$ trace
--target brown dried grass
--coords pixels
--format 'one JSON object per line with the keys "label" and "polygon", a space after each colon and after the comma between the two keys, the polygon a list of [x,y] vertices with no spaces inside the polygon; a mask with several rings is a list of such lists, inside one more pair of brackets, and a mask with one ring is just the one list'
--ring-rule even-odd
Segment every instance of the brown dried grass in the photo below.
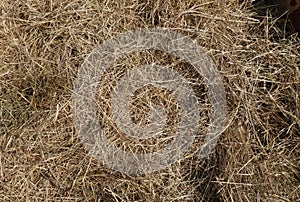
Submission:
{"label": "brown dried grass", "polygon": [[[2,0],[0,4],[0,187],[0,201],[299,201],[300,197],[300,161],[299,156],[300,134],[300,43],[296,35],[287,36],[280,26],[290,25],[284,20],[266,10],[258,15],[254,11],[250,1],[235,1],[231,0],[219,1],[195,0],[177,1],[136,1],[120,0],[116,1],[76,0],[26,0]],[[203,161],[197,160],[196,151],[191,151],[185,158],[166,169],[152,174],[137,176],[128,176],[111,170],[88,156],[76,134],[72,117],[72,86],[77,70],[91,51],[99,44],[112,36],[125,31],[156,26],[171,28],[193,37],[202,46],[208,50],[222,76],[227,93],[228,109],[228,123],[216,149],[215,155]],[[140,65],[139,54],[121,65]],[[153,53],[154,59],[158,58],[164,63],[169,63],[170,58]]]}

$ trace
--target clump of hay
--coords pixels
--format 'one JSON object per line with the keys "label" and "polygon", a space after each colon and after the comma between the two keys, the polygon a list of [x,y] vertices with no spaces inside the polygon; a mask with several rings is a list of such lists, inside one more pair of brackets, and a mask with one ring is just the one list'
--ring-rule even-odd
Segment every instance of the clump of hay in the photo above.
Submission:
{"label": "clump of hay", "polygon": [[[250,1],[157,1],[130,1],[124,0],[99,2],[95,0],[83,1],[79,0],[35,1],[11,1],[5,0],[0,3],[0,134],[0,198],[5,201],[29,200],[72,201],[216,201],[299,201],[299,189],[300,95],[300,52],[299,39],[296,34],[287,36],[285,32],[278,28],[278,22],[289,28],[289,24],[266,10],[259,16],[255,10]],[[214,155],[203,161],[197,158],[197,147],[200,143],[195,142],[195,149],[188,152],[185,158],[165,169],[152,174],[129,176],[111,170],[88,156],[75,132],[72,111],[72,85],[78,69],[90,52],[99,44],[114,35],[130,30],[151,27],[166,27],[190,36],[207,49],[222,75],[227,94],[228,110],[228,118],[227,127],[220,139]],[[146,53],[136,53],[119,62],[108,74],[107,80],[113,82],[110,73],[141,64],[145,62],[159,61],[163,64],[176,63],[180,71],[193,82],[200,82],[201,78],[186,70],[193,69],[187,64],[182,64],[175,58],[155,51]],[[207,112],[203,112],[203,132],[207,123]],[[210,106],[204,95],[201,99],[203,106]],[[109,111],[109,105],[101,106],[106,102],[99,102],[101,109]],[[135,111],[142,118],[136,120],[143,122],[143,112]],[[101,87],[109,89],[114,85],[109,83]],[[199,89],[199,96],[206,92],[204,87]],[[153,92],[155,89],[143,89]],[[113,138],[116,134],[108,133]]]}

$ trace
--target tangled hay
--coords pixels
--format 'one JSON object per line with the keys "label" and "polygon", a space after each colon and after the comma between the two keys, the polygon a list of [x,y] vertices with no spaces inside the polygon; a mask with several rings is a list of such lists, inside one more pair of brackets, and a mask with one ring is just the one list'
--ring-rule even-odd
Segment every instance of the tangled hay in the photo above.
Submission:
{"label": "tangled hay", "polygon": [[[296,34],[292,34],[289,22],[270,11],[275,7],[260,5],[254,7],[251,0],[243,1],[226,0],[222,1],[195,0],[177,1],[136,1],[120,0],[116,1],[76,0],[15,1],[3,0],[0,4],[0,177],[0,201],[166,201],[298,201],[300,197],[300,92],[300,44]],[[206,49],[221,73],[227,94],[228,119],[226,129],[221,136],[215,154],[204,160],[197,159],[197,148],[201,142],[195,142],[195,148],[188,152],[185,158],[160,171],[150,174],[131,176],[109,169],[89,156],[78,138],[74,127],[71,95],[77,72],[84,60],[98,44],[119,33],[140,28],[152,28],[165,27],[190,36]],[[170,56],[157,51],[134,53],[115,63],[111,71],[106,74],[102,88],[107,90],[107,95],[101,95],[98,100],[102,113],[109,113],[109,104],[100,99],[108,97],[114,81],[123,75],[122,70],[159,60],[161,64],[175,64],[178,70],[192,82],[202,82],[198,75],[193,74],[192,67]],[[206,109],[210,106],[205,94],[205,87],[199,87],[198,91],[200,104]],[[145,124],[145,115],[145,110],[133,110],[132,114],[136,121]],[[144,95],[148,92],[167,95],[168,99],[173,100],[166,92],[149,87],[141,90],[137,95]],[[206,131],[208,110],[204,110],[200,134]],[[116,139],[117,132],[108,132],[111,125],[106,124],[108,135]],[[176,106],[171,105],[169,111],[176,111]],[[143,106],[133,100],[132,105]],[[148,143],[150,152],[156,145],[152,146]],[[149,100],[146,95],[139,100]]]}

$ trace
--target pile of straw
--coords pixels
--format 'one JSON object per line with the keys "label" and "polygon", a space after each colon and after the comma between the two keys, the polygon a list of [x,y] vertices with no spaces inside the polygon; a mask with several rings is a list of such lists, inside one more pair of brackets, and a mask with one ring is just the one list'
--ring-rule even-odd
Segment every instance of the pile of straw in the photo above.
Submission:
{"label": "pile of straw", "polygon": [[[270,12],[278,9],[271,5],[255,4],[250,0],[241,1],[235,0],[214,1],[202,0],[163,1],[95,0],[26,0],[1,0],[0,6],[0,201],[204,201],[296,201],[300,199],[300,66],[300,41],[296,34],[291,34],[292,28],[282,12]],[[221,74],[227,95],[228,117],[225,130],[222,134],[212,156],[201,160],[197,158],[199,142],[195,142],[195,147],[188,152],[184,158],[165,169],[149,174],[128,176],[123,173],[112,170],[89,156],[77,135],[73,120],[73,105],[72,98],[73,86],[78,70],[86,57],[100,44],[111,37],[123,32],[140,28],[154,28],[165,27],[189,36],[205,47]],[[116,62],[103,80],[102,88],[106,89],[107,95],[101,95],[99,99],[99,108],[109,116],[110,105],[103,98],[109,97],[115,80],[122,76],[122,71],[144,64],[158,61],[162,64],[176,64],[181,73],[192,82],[201,82],[200,76],[193,73],[192,66],[182,63],[175,57],[156,51],[150,51],[131,54]],[[120,140],[118,132],[104,120],[104,130],[109,137]],[[209,106],[204,87],[199,87],[199,99],[204,109]],[[133,119],[143,122],[145,114],[142,109],[132,110]],[[204,135],[208,122],[207,113],[203,108],[201,130]],[[158,89],[144,88],[139,93],[147,92],[161,94],[169,94]],[[139,99],[148,102],[147,96]],[[133,101],[132,105],[143,107]],[[165,106],[171,110],[176,106]],[[133,147],[129,141],[127,148]]]}

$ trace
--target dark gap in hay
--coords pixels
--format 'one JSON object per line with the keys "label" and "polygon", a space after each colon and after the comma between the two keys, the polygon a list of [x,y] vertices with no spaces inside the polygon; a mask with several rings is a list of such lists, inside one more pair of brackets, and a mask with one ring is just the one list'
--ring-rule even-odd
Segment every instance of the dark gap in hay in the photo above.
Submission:
{"label": "dark gap in hay", "polygon": [[222,159],[220,159],[219,155],[217,152],[213,154],[215,155],[211,155],[209,159],[202,159],[200,163],[199,160],[192,159],[198,163],[197,168],[192,171],[189,177],[189,180],[198,182],[196,188],[197,192],[197,196],[194,200],[200,201],[217,202],[221,202],[223,201],[219,191],[220,188],[216,182],[217,180],[216,176],[217,177],[218,176],[220,172],[219,167],[220,163],[222,163]]}
{"label": "dark gap in hay", "polygon": [[290,5],[291,6],[296,6],[297,4],[296,0],[291,0]]}
{"label": "dark gap in hay", "polygon": [[[295,30],[291,22],[288,18],[288,14],[286,10],[281,6],[279,0],[257,0],[253,2],[253,11],[257,14],[253,16],[261,21],[260,26],[258,27],[261,32],[262,33],[266,34],[267,31],[271,40],[277,41],[287,37],[295,33]],[[276,19],[276,21],[273,20]]]}
{"label": "dark gap in hay", "polygon": [[145,21],[145,23],[150,24],[155,26],[159,25],[160,21],[160,17],[162,13],[161,12],[160,10],[154,10],[154,3],[151,1],[147,1],[139,0],[137,11],[139,16],[140,16],[140,19]]}

